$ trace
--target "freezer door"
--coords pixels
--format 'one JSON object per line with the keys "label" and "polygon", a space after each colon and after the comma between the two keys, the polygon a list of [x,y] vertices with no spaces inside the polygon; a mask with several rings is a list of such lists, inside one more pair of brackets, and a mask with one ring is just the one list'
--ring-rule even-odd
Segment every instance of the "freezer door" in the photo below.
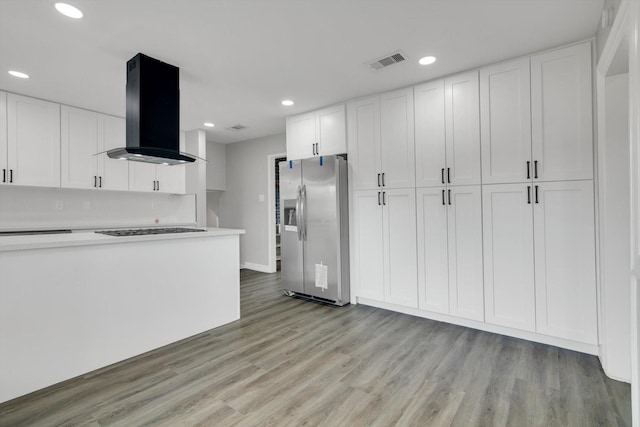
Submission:
{"label": "freezer door", "polygon": [[303,243],[301,239],[302,229],[299,223],[300,207],[300,195],[302,183],[301,161],[293,161],[286,161],[279,163],[280,207],[281,229],[281,278],[284,289],[300,293],[304,293],[303,282]]}
{"label": "freezer door", "polygon": [[[304,293],[310,295],[331,300],[339,300],[338,288],[339,284],[340,260],[340,245],[338,221],[337,184],[338,158],[333,157],[325,157],[322,161],[318,158],[303,160],[303,199],[302,203],[304,247],[304,274],[305,278]],[[326,274],[326,288],[321,285]]]}

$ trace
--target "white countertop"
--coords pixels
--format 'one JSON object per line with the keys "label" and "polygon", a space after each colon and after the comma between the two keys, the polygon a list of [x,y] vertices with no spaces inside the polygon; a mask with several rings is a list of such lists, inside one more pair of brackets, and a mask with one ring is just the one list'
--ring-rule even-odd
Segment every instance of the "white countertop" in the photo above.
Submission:
{"label": "white countertop", "polygon": [[237,229],[213,228],[206,228],[206,231],[202,232],[167,234],[144,235],[136,236],[111,236],[97,233],[85,230],[59,234],[21,235],[0,236],[0,252],[50,248],[91,245],[124,243],[144,241],[196,238],[209,238],[223,236],[245,234],[245,230]]}

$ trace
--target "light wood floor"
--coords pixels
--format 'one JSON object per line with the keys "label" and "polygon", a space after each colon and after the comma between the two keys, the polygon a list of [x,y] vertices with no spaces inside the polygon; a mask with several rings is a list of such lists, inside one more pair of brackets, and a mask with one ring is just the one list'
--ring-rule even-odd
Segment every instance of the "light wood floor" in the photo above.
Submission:
{"label": "light wood floor", "polygon": [[630,386],[606,378],[596,357],[364,306],[331,307],[282,296],[278,276],[242,270],[242,320],[0,405],[0,426],[116,425],[121,426],[161,425],[260,426],[450,426],[630,426]]}

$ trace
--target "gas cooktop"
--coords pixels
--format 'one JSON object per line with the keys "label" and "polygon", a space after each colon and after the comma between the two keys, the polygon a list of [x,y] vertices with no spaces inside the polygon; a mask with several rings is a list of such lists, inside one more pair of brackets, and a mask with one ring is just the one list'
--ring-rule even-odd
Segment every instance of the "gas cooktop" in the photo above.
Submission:
{"label": "gas cooktop", "polygon": [[98,233],[113,236],[121,237],[124,236],[155,235],[158,234],[171,234],[191,232],[203,232],[207,230],[188,228],[174,227],[172,228],[150,228],[128,229],[107,230],[97,231],[94,232]]}

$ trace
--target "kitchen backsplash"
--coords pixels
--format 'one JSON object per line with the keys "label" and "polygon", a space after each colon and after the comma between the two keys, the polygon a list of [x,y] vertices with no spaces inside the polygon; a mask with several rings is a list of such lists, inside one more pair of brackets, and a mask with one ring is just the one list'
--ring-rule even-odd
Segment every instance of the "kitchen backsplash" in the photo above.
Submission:
{"label": "kitchen backsplash", "polygon": [[0,231],[62,228],[83,229],[117,227],[140,227],[158,225],[196,224],[196,204],[194,195],[182,195],[126,192],[24,187],[0,187]]}

